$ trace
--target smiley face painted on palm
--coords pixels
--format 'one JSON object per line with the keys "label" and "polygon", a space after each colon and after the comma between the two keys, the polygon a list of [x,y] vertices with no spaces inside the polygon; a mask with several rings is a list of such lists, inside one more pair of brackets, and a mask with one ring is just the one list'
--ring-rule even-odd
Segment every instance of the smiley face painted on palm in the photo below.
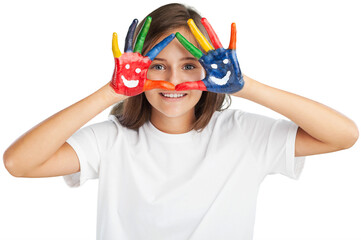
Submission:
{"label": "smiley face painted on palm", "polygon": [[151,17],[147,17],[145,22],[138,36],[133,51],[133,39],[138,20],[134,18],[133,22],[129,28],[125,43],[124,54],[121,54],[118,45],[117,33],[113,34],[112,48],[115,61],[115,67],[112,79],[110,84],[116,93],[128,96],[135,96],[147,90],[150,90],[156,88],[160,88],[170,90],[174,90],[175,88],[173,84],[165,81],[155,81],[147,79],[147,71],[153,60],[159,53],[164,48],[174,39],[175,35],[171,34],[156,45],[144,56],[141,55],[142,50],[146,36],[150,26],[151,21]]}
{"label": "smiley face painted on palm", "polygon": [[206,77],[202,80],[206,87],[208,91],[219,93],[231,93],[236,92],[242,89],[243,85],[243,80],[242,75],[237,59],[236,55],[235,50],[226,49],[222,48],[217,49],[208,51],[207,54],[202,56],[199,61],[206,71],[207,73]]}
{"label": "smiley face painted on palm", "polygon": [[140,53],[124,53],[121,58],[115,58],[115,68],[113,77],[112,81],[116,83],[116,89],[123,89],[123,94],[129,96],[137,95],[139,93],[143,92],[144,83],[147,75],[147,71],[152,61],[147,57],[142,56]]}
{"label": "smiley face painted on palm", "polygon": [[192,19],[188,19],[188,24],[193,34],[198,42],[206,52],[205,54],[183,37],[180,33],[176,33],[176,37],[180,42],[193,56],[197,58],[206,71],[206,77],[202,80],[195,82],[186,82],[176,85],[176,91],[195,89],[219,93],[226,93],[231,94],[239,91],[244,87],[244,82],[237,58],[236,51],[236,31],[235,24],[232,24],[230,45],[228,49],[224,49],[212,27],[205,18],[201,20],[209,36],[214,47],[207,40],[197,27]]}

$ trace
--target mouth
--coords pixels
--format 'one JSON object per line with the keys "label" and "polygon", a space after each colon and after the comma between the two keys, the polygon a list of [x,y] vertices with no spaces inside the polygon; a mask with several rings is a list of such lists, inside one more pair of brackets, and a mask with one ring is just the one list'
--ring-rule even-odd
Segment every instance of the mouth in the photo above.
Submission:
{"label": "mouth", "polygon": [[220,78],[213,77],[215,76],[210,76],[210,80],[212,81],[218,85],[225,85],[228,81],[231,74],[230,70],[229,72],[228,70],[226,74],[223,78],[220,79]]}
{"label": "mouth", "polygon": [[121,79],[122,79],[125,86],[129,88],[133,88],[138,86],[139,80],[127,80],[122,74]]}
{"label": "mouth", "polygon": [[168,101],[175,101],[180,100],[185,98],[188,94],[183,92],[160,92],[159,95],[164,99]]}

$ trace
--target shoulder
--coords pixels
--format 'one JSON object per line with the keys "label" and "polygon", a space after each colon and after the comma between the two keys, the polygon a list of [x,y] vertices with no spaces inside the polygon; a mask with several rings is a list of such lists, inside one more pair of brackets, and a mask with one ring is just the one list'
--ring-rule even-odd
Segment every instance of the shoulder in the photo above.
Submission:
{"label": "shoulder", "polygon": [[218,112],[217,111],[216,117],[221,121],[232,121],[237,122],[237,124],[245,125],[268,124],[272,124],[277,121],[285,121],[287,120],[277,119],[267,116],[255,113],[250,112],[246,112],[242,110],[238,109],[225,109],[225,110]]}
{"label": "shoulder", "polygon": [[122,129],[122,127],[119,122],[117,118],[113,115],[109,115],[108,120],[107,120],[100,122],[95,123],[84,127],[97,133],[104,132],[114,131],[118,131]]}
{"label": "shoulder", "polygon": [[113,128],[115,130],[119,130],[117,129],[122,130],[124,128],[120,123],[118,118],[114,115],[109,115],[108,117],[108,121],[105,121],[109,128]]}
{"label": "shoulder", "polygon": [[227,109],[220,111],[216,111],[213,116],[212,119],[214,122],[225,123],[241,125],[245,125],[254,124],[260,122],[271,122],[275,120],[269,117],[263,115],[242,111],[244,110],[236,109]]}
{"label": "shoulder", "polygon": [[109,115],[107,120],[89,125],[79,130],[81,131],[92,132],[97,139],[103,139],[101,140],[108,139],[114,139],[118,137],[119,135],[123,135],[125,127],[122,126],[116,116],[112,115]]}
{"label": "shoulder", "polygon": [[212,132],[219,130],[226,134],[233,132],[237,128],[239,128],[239,121],[245,113],[245,112],[239,109],[225,109],[223,110],[214,112],[212,117],[208,125],[207,124],[207,129]]}
{"label": "shoulder", "polygon": [[214,121],[227,121],[231,120],[235,118],[238,118],[244,114],[245,112],[239,109],[223,109],[225,110],[219,111],[214,112],[212,119]]}
{"label": "shoulder", "polygon": [[224,110],[215,112],[210,122],[211,124],[210,128],[214,128],[218,127],[225,131],[229,131],[242,130],[243,133],[254,134],[260,131],[269,131],[275,127],[273,126],[277,126],[281,125],[287,128],[292,122],[287,120],[281,119],[277,119],[267,116],[259,114],[248,112],[238,109],[226,109]]}

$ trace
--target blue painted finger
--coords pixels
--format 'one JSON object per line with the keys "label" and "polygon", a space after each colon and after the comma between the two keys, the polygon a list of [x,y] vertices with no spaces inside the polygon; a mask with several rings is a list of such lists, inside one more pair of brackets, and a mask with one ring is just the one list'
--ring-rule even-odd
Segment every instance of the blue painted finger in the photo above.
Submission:
{"label": "blue painted finger", "polygon": [[124,52],[133,52],[133,40],[136,27],[138,23],[138,20],[136,19],[135,18],[130,26],[126,37],[125,44]]}
{"label": "blue painted finger", "polygon": [[152,61],[169,43],[175,38],[175,34],[173,33],[171,34],[156,45],[144,56],[148,56]]}

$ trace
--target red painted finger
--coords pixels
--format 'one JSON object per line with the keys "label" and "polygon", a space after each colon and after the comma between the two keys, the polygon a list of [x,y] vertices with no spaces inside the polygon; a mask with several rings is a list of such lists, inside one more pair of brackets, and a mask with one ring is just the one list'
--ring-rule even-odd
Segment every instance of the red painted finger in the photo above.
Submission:
{"label": "red painted finger", "polygon": [[235,51],[236,47],[236,24],[234,23],[232,23],[231,28],[231,34],[230,43],[228,49],[234,49]]}
{"label": "red painted finger", "polygon": [[222,48],[224,48],[223,47],[217,35],[212,27],[206,18],[202,18],[201,21],[207,32],[213,45],[215,49]]}
{"label": "red painted finger", "polygon": [[206,91],[207,89],[203,81],[196,81],[194,82],[187,82],[181,83],[176,85],[175,88],[176,91],[191,90],[197,90]]}

